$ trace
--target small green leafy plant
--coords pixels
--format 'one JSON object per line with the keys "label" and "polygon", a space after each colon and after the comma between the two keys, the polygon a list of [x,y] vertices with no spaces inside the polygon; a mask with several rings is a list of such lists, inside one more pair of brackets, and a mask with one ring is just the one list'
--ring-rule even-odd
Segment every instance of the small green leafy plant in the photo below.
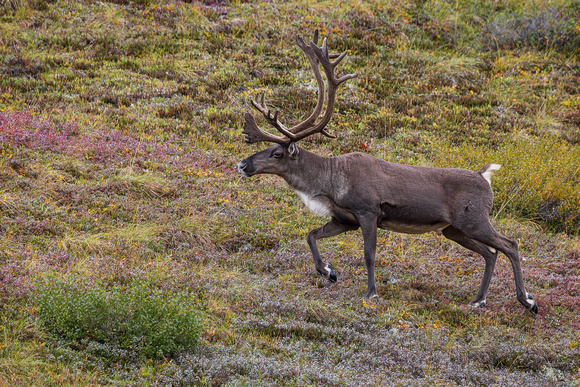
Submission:
{"label": "small green leafy plant", "polygon": [[149,358],[171,357],[179,352],[192,348],[198,341],[202,327],[199,311],[194,298],[186,292],[173,293],[161,291],[144,282],[135,282],[123,287],[119,286],[107,287],[101,284],[92,284],[80,278],[69,278],[62,280],[41,282],[37,289],[38,316],[49,331],[66,341],[77,343],[89,341],[107,344],[122,350],[132,351]]}

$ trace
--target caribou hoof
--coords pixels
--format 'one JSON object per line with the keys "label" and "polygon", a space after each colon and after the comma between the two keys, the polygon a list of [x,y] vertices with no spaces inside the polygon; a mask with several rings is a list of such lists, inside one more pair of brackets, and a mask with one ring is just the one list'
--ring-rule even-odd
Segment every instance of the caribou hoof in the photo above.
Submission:
{"label": "caribou hoof", "polygon": [[476,302],[472,301],[468,304],[474,309],[479,308],[481,308],[485,307],[486,303],[486,302],[485,298],[484,300],[478,301]]}
{"label": "caribou hoof", "polygon": [[530,312],[534,315],[537,315],[538,313],[538,308],[537,304],[533,298],[533,296],[528,293],[526,293],[526,301],[529,305],[530,306],[524,305],[529,308]]}
{"label": "caribou hoof", "polygon": [[333,283],[337,282],[337,276],[335,271],[331,264],[326,264],[324,270],[318,270],[321,275],[328,280]]}
{"label": "caribou hoof", "polygon": [[523,300],[518,297],[518,301],[525,307],[534,315],[538,315],[538,307],[536,302],[533,297],[533,296],[526,292],[525,294],[525,298]]}

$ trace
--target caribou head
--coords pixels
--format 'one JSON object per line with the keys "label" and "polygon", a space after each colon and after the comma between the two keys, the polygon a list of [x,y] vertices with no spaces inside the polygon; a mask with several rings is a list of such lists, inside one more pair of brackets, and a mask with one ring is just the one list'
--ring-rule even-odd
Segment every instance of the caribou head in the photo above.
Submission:
{"label": "caribou head", "polygon": [[[346,56],[346,52],[339,54],[329,54],[325,38],[321,47],[317,46],[319,37],[319,33],[317,29],[310,44],[306,44],[301,36],[296,36],[296,43],[308,59],[318,85],[318,98],[317,103],[311,115],[303,121],[289,128],[282,124],[278,118],[278,111],[272,113],[265,103],[264,93],[259,94],[251,103],[263,116],[269,124],[275,128],[282,136],[274,135],[261,129],[257,124],[254,115],[246,111],[244,129],[245,141],[249,143],[270,142],[278,144],[241,161],[238,165],[239,172],[246,176],[250,176],[261,173],[267,173],[281,175],[286,172],[289,162],[296,160],[299,154],[299,149],[296,143],[309,136],[320,133],[330,138],[336,138],[325,130],[333,114],[338,86],[349,79],[355,78],[359,74],[348,74],[341,77],[337,76],[335,69]],[[320,70],[321,66],[326,76],[328,93]],[[324,105],[326,99],[326,110],[320,119]]]}

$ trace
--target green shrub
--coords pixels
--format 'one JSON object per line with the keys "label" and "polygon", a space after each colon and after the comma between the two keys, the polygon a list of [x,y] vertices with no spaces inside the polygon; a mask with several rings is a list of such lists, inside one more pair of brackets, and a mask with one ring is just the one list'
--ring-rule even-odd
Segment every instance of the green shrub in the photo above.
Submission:
{"label": "green shrub", "polygon": [[538,50],[551,49],[557,51],[567,51],[576,52],[580,47],[580,40],[578,34],[578,19],[579,14],[577,9],[561,7],[543,8],[525,12],[517,11],[497,14],[486,24],[486,31],[482,36],[484,47],[490,48],[494,50],[505,49],[512,49],[518,47],[532,47]]}
{"label": "green shrub", "polygon": [[186,292],[172,293],[155,289],[150,284],[143,282],[136,282],[123,287],[116,286],[108,288],[100,284],[92,284],[85,280],[77,278],[41,282],[37,288],[38,315],[48,330],[66,341],[77,343],[94,341],[107,344],[122,350],[132,351],[150,358],[170,357],[179,352],[193,347],[199,339],[202,326],[199,312],[194,298]]}
{"label": "green shrub", "polygon": [[477,170],[487,163],[496,163],[503,166],[496,174],[492,182],[495,197],[494,202],[494,211],[509,213],[514,216],[543,222],[553,231],[558,232],[562,231],[578,235],[580,228],[580,150],[564,141],[549,137],[532,139],[522,137],[513,142],[505,143],[495,150],[466,144],[455,146],[444,144],[436,155],[435,165],[445,167],[456,167]]}

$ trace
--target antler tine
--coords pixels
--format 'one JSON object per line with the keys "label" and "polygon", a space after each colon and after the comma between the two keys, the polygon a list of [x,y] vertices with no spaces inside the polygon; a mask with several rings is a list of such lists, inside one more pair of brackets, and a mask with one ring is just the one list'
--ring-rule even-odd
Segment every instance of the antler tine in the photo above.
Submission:
{"label": "antler tine", "polygon": [[[265,118],[269,119],[270,117],[270,112],[267,108],[267,107],[265,103],[265,93],[263,92],[256,94],[256,95],[255,99],[251,100],[252,105],[259,111],[263,114]],[[260,100],[260,102],[257,101]]]}
{"label": "antler tine", "polygon": [[[322,66],[329,81],[333,83],[337,86],[347,80],[357,77],[359,73],[352,74],[348,74],[342,77],[337,78],[334,70],[342,60],[346,57],[347,53],[346,51],[339,54],[330,55],[329,56],[325,38],[322,47],[317,47],[311,43],[311,47],[316,55]],[[336,58],[336,60],[331,62],[330,58]]]}
{"label": "antler tine", "polygon": [[[260,111],[269,123],[277,127],[277,124],[283,127],[282,123],[277,122],[277,111],[273,118],[271,112],[268,108],[265,102],[265,92],[260,92],[262,93],[257,94],[255,100],[251,100],[252,105],[259,111]],[[260,102],[257,102],[258,98],[260,98]]]}
{"label": "antler tine", "polygon": [[272,142],[281,144],[288,142],[287,138],[276,136],[262,130],[258,126],[253,115],[246,111],[245,118],[245,123],[243,132],[242,132],[245,136],[245,141],[249,143],[266,142]]}
{"label": "antler tine", "polygon": [[329,138],[333,139],[337,138],[337,136],[327,132],[326,129],[322,129],[320,132],[320,133]]}
{"label": "antler tine", "polygon": [[[284,142],[293,141],[295,137],[293,133],[288,130],[285,126],[278,121],[278,111],[276,111],[272,117],[271,111],[267,107],[265,100],[265,93],[263,92],[256,95],[255,99],[251,101],[252,105],[259,111],[261,112],[265,119],[281,133],[287,137],[287,139],[272,135],[260,129],[255,122],[255,120],[252,115],[253,123],[250,123],[249,126],[253,128],[255,125],[255,128],[267,136],[268,139],[264,140],[257,140],[260,141],[271,141],[280,143],[280,141]],[[247,117],[246,119],[246,126],[248,124]],[[258,103],[258,97],[261,100]],[[254,132],[256,130],[252,129]],[[275,138],[277,140],[272,140]]]}
{"label": "antler tine", "polygon": [[337,66],[340,62],[346,55],[347,53],[346,51],[341,53],[335,54],[329,54],[327,44],[327,39],[325,38],[322,45],[319,49],[324,57],[332,59],[338,58],[340,58],[333,62],[330,62],[333,68]]}

